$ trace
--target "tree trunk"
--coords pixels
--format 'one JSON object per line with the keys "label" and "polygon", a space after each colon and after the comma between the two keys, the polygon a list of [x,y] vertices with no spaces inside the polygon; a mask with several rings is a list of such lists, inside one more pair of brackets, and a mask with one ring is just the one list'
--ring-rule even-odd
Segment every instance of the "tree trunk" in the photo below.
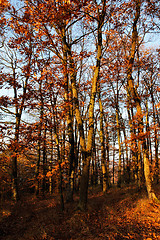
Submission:
{"label": "tree trunk", "polygon": [[46,189],[46,172],[47,168],[46,170],[47,164],[47,154],[46,150],[47,152],[46,146],[47,148],[46,143],[46,138],[47,128],[46,123],[47,125],[46,120],[45,118],[44,129],[43,144],[43,173],[42,188],[42,192],[44,196]]}
{"label": "tree trunk", "polygon": [[42,81],[39,82],[39,86],[40,102],[40,116],[38,130],[38,138],[37,155],[37,160],[35,172],[35,194],[38,195],[39,193],[40,188],[39,177],[38,179],[39,174],[39,170],[41,158],[41,146],[42,138],[41,140],[42,132],[43,117],[44,113],[44,104],[42,92]]}
{"label": "tree trunk", "polygon": [[158,150],[158,136],[157,131],[156,120],[156,116],[155,105],[154,100],[153,93],[151,93],[152,104],[153,116],[153,122],[155,126],[154,127],[154,136],[155,152],[155,171],[154,175],[155,181],[158,185],[159,182],[159,165]]}
{"label": "tree trunk", "polygon": [[103,113],[103,109],[100,93],[100,82],[98,85],[98,97],[99,101],[100,115],[100,134],[101,150],[101,164],[102,170],[103,186],[103,190],[104,194],[106,192],[108,187],[107,184],[107,175],[108,177],[106,162],[106,152],[105,145],[104,132],[104,128],[103,124],[104,118]]}
{"label": "tree trunk", "polygon": [[18,185],[17,170],[17,157],[16,152],[14,153],[15,155],[12,160],[12,192],[13,200],[18,201],[19,199],[19,190]]}
{"label": "tree trunk", "polygon": [[[67,109],[66,113],[67,125],[69,141],[69,154],[68,158],[69,164],[69,177],[67,195],[67,201],[69,202],[73,201],[73,197],[74,173],[72,175],[72,173],[75,169],[74,170],[75,162],[74,164],[75,159],[74,152],[74,141],[73,126],[72,99],[72,90],[70,93],[68,73],[67,60],[68,46],[66,41],[66,37],[65,28],[62,28],[62,34],[63,52],[63,61],[62,59],[63,68],[64,80],[65,80],[64,84],[65,94],[64,94],[66,105],[66,109]],[[69,99],[69,94],[71,95],[71,99]]]}
{"label": "tree trunk", "polygon": [[112,170],[113,178],[112,176],[113,180],[113,186],[115,183],[115,142],[116,140],[113,132],[113,138],[112,136],[113,142],[113,160],[112,158],[113,164],[113,172]]}
{"label": "tree trunk", "polygon": [[57,131],[57,125],[55,117],[55,114],[54,116],[54,131],[56,144],[57,152],[57,157],[59,169],[59,189],[60,197],[61,209],[63,212],[64,208],[64,204],[63,189],[63,179],[62,170],[61,166],[62,162],[60,151],[60,146],[59,148],[60,144],[59,139]]}
{"label": "tree trunk", "polygon": [[148,155],[147,156],[146,141],[145,136],[143,136],[143,122],[143,118],[141,106],[140,97],[137,91],[137,88],[135,87],[132,75],[134,61],[136,52],[138,45],[138,38],[137,25],[140,15],[141,0],[137,0],[135,1],[136,5],[136,9],[135,16],[133,24],[132,37],[131,51],[130,55],[129,64],[127,72],[127,93],[129,102],[131,102],[130,100],[132,99],[135,103],[137,110],[138,122],[138,126],[139,134],[140,134],[144,137],[141,138],[142,144],[143,159],[144,165],[144,172],[146,184],[147,191],[148,193],[148,197],[151,199],[156,199],[152,185],[151,181],[150,170]]}
{"label": "tree trunk", "polygon": [[119,118],[118,110],[118,106],[116,106],[116,116],[117,130],[118,143],[119,149],[119,155],[118,170],[118,179],[117,186],[120,187],[121,187],[122,180],[121,171],[121,167],[122,169],[121,164],[121,157],[122,153],[121,144],[120,129]]}
{"label": "tree trunk", "polygon": [[150,169],[149,162],[148,153],[147,149],[146,144],[147,143],[143,142],[143,151],[144,167],[144,172],[146,184],[146,186],[148,194],[148,198],[151,200],[153,200],[158,201],[158,200],[154,192],[152,184]]}
{"label": "tree trunk", "polygon": [[[50,128],[50,142],[51,140],[50,149],[51,147],[50,154],[49,169],[50,172],[52,172],[53,157],[53,135],[52,128]],[[49,178],[49,193],[52,194],[53,188],[52,175],[50,175]],[[51,124],[52,122],[52,117],[51,119]]]}

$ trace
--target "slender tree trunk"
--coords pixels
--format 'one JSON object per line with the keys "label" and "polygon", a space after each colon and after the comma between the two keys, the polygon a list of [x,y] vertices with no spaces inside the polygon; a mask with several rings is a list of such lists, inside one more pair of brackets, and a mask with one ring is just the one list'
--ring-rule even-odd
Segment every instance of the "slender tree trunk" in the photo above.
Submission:
{"label": "slender tree trunk", "polygon": [[120,187],[121,187],[122,180],[121,171],[122,171],[121,168],[122,170],[121,161],[121,157],[122,153],[121,144],[120,129],[119,119],[118,106],[116,106],[116,116],[117,130],[118,143],[119,149],[119,156],[118,171],[118,179],[117,186]]}
{"label": "slender tree trunk", "polygon": [[128,151],[127,140],[125,126],[123,123],[123,133],[125,142],[125,146],[126,158],[126,162],[125,173],[126,173],[125,177],[125,181],[126,183],[130,183],[130,162],[128,156]]}
{"label": "slender tree trunk", "polygon": [[[50,149],[51,147],[50,152],[50,156],[49,167],[49,171],[52,172],[53,157],[53,132],[51,127],[50,130],[50,142],[51,140]],[[49,193],[52,194],[53,189],[52,186],[53,188],[52,176],[50,173],[49,180]],[[52,118],[51,121],[52,123]]]}
{"label": "slender tree trunk", "polygon": [[106,133],[106,143],[107,157],[107,167],[106,165],[107,169],[107,184],[108,188],[109,188],[111,184],[110,180],[109,169],[109,138],[108,123],[106,119],[105,119]]}
{"label": "slender tree trunk", "polygon": [[107,178],[108,174],[107,174],[106,157],[105,141],[104,136],[104,126],[103,121],[104,123],[103,109],[100,93],[100,84],[98,84],[98,97],[99,101],[100,115],[100,134],[101,150],[101,161],[102,173],[103,181],[102,179],[103,183],[103,192],[105,193],[107,190]]}
{"label": "slender tree trunk", "polygon": [[93,151],[92,149],[93,155],[93,159],[92,157],[93,161],[93,167],[94,165],[93,170],[93,184],[96,186],[98,183],[98,176],[97,161],[97,156],[96,145],[96,141],[95,137],[96,133],[96,129],[94,130],[93,139]]}
{"label": "slender tree trunk", "polygon": [[[15,146],[14,153],[13,151],[12,164],[12,190],[13,200],[17,201],[18,199],[19,201],[19,192],[18,183],[17,168],[17,164],[18,148],[17,150],[18,146],[18,137],[19,139],[18,135],[19,129],[18,130],[16,125],[15,143],[14,141]],[[17,118],[16,121],[17,123]]]}
{"label": "slender tree trunk", "polygon": [[60,151],[60,144],[58,135],[57,130],[57,125],[55,117],[55,113],[54,115],[54,131],[56,144],[57,152],[57,157],[59,168],[59,189],[60,197],[61,209],[63,212],[64,208],[64,204],[63,189],[63,179],[62,170],[61,166],[62,162]]}
{"label": "slender tree trunk", "polygon": [[153,93],[151,93],[152,104],[153,116],[153,121],[155,126],[154,127],[154,137],[155,153],[155,170],[154,177],[157,184],[159,183],[159,165],[158,150],[158,137],[156,123],[156,116],[155,105],[154,100]]}
{"label": "slender tree trunk", "polygon": [[47,168],[46,170],[47,164],[47,159],[46,144],[46,133],[47,131],[46,120],[45,118],[44,129],[43,144],[43,151],[42,149],[43,153],[43,173],[42,188],[42,192],[44,196],[46,189],[46,172]]}
{"label": "slender tree trunk", "polygon": [[38,176],[39,176],[39,172],[41,157],[41,152],[42,132],[43,117],[44,113],[44,103],[42,93],[42,83],[40,80],[39,84],[39,88],[40,100],[41,100],[40,105],[40,116],[38,130],[38,138],[37,155],[37,160],[35,172],[35,194],[38,195],[39,193],[40,188],[40,184]]}
{"label": "slender tree trunk", "polygon": [[112,158],[113,164],[113,186],[115,183],[115,141],[114,132],[113,134],[113,160]]}
{"label": "slender tree trunk", "polygon": [[133,181],[137,181],[138,177],[137,174],[138,176],[137,165],[138,161],[137,152],[137,143],[135,137],[136,134],[135,129],[133,123],[133,109],[131,105],[131,112],[130,114],[129,103],[131,101],[130,96],[127,94],[129,101],[128,99],[127,105],[127,109],[129,121],[130,132],[131,138],[131,142],[130,144],[132,160],[132,169],[129,170],[132,172],[131,176],[131,180]]}
{"label": "slender tree trunk", "polygon": [[141,146],[142,148],[140,140],[138,140],[138,175],[137,173],[138,177],[138,189],[140,190],[142,186],[142,158],[141,151],[142,153],[141,148]]}

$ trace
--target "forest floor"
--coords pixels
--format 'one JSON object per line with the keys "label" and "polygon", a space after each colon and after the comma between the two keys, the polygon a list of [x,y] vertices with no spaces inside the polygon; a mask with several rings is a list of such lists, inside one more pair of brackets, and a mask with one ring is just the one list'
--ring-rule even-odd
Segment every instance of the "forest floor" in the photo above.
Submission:
{"label": "forest floor", "polygon": [[[51,197],[47,196],[43,199],[42,197],[37,198],[33,196],[23,196],[22,200],[15,204],[6,201],[4,208],[0,210],[0,240],[68,240],[75,239],[80,240],[84,239],[89,240],[93,239],[98,240],[102,239],[109,240],[119,239],[152,240],[156,239],[160,240],[160,204],[155,203],[147,199],[147,194],[145,190],[138,192],[134,186],[129,186],[121,189],[111,188],[105,195],[97,188],[89,190],[88,211],[82,212],[77,210],[78,196],[74,196],[74,203],[65,203],[65,209],[62,213],[60,209],[60,205],[56,195]],[[160,186],[155,188],[157,196],[160,200]]]}

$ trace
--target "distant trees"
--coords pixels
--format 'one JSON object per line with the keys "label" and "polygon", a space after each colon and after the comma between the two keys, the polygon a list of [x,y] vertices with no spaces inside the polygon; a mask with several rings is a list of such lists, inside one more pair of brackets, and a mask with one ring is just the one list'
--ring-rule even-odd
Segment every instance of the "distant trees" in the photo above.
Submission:
{"label": "distant trees", "polygon": [[[30,187],[34,187],[36,194],[45,194],[46,190],[51,193],[58,188],[60,193],[61,207],[64,208],[64,201],[73,201],[74,191],[80,191],[79,208],[84,210],[87,206],[88,190],[89,185],[101,183],[104,193],[113,184],[117,183],[120,188],[126,183],[135,182],[140,189],[145,181],[149,197],[155,198],[152,186],[152,180],[159,183],[159,94],[160,90],[158,85],[159,77],[159,67],[158,58],[159,50],[147,50],[143,44],[146,34],[151,31],[156,31],[157,26],[156,22],[158,17],[154,12],[159,10],[159,3],[155,1],[155,4],[147,1],[105,1],[67,1],[27,0],[20,3],[21,7],[5,5],[2,0],[2,11],[7,11],[8,25],[5,30],[8,35],[0,49],[1,53],[0,61],[1,67],[0,84],[2,92],[0,99],[0,109],[3,119],[1,123],[1,163],[4,164],[4,154],[6,150],[9,154],[8,160],[11,167],[12,191],[15,201],[19,196],[19,187],[24,176],[20,175],[19,169],[21,164],[31,171]],[[23,161],[22,156],[28,159],[31,164],[28,168]],[[2,18],[1,30],[5,24],[5,18]],[[152,24],[146,23],[151,19]]]}

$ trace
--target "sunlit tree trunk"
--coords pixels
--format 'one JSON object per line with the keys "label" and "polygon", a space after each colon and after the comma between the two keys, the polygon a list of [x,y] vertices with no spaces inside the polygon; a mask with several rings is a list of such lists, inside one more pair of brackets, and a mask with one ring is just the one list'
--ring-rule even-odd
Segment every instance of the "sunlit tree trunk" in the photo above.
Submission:
{"label": "sunlit tree trunk", "polygon": [[92,80],[91,93],[90,101],[89,106],[89,126],[87,140],[87,146],[86,144],[84,136],[84,132],[82,118],[79,108],[78,95],[78,91],[76,85],[75,67],[74,64],[70,48],[68,52],[70,64],[71,74],[72,93],[73,95],[74,107],[76,119],[77,122],[80,135],[80,141],[82,156],[83,166],[81,179],[80,186],[80,196],[79,205],[78,207],[83,210],[87,207],[88,192],[89,172],[93,141],[94,123],[94,110],[95,98],[97,90],[97,84],[99,77],[100,66],[102,50],[102,27],[104,23],[106,1],[104,1],[103,5],[104,5],[102,13],[99,13],[98,26],[98,35],[97,56],[97,61],[96,66],[94,71],[94,75]]}
{"label": "sunlit tree trunk", "polygon": [[158,139],[156,119],[156,113],[155,109],[156,110],[154,98],[153,94],[151,91],[152,107],[153,115],[154,131],[154,143],[155,147],[154,145],[155,149],[155,172],[154,177],[157,184],[159,183],[159,165],[158,150]]}
{"label": "sunlit tree trunk", "polygon": [[83,167],[81,180],[80,191],[80,195],[79,206],[81,209],[85,209],[87,204],[88,193],[88,189],[89,171],[90,163],[92,148],[93,141],[94,123],[94,111],[95,99],[97,91],[97,84],[99,80],[100,65],[102,52],[102,27],[104,23],[105,11],[105,7],[106,1],[104,1],[104,5],[103,12],[100,14],[99,12],[98,31],[98,37],[97,56],[97,60],[96,67],[94,73],[94,75],[92,81],[91,96],[89,106],[89,126],[87,142],[86,151],[86,158],[84,162],[83,163]]}
{"label": "sunlit tree trunk", "polygon": [[[97,87],[99,88],[98,91],[99,106],[100,112],[100,131],[99,135],[100,134],[101,150],[101,161],[102,173],[103,189],[104,194],[107,190],[107,179],[108,173],[107,173],[106,156],[105,142],[104,135],[104,126],[103,121],[104,123],[103,109],[100,93],[100,86]],[[100,85],[99,83],[98,85]]]}
{"label": "sunlit tree trunk", "polygon": [[144,169],[144,173],[146,182],[146,186],[148,194],[149,199],[154,200],[158,201],[157,200],[157,198],[155,194],[153,189],[151,175],[150,170],[150,166],[148,152],[146,145],[145,141],[144,143],[143,141],[143,153]]}
{"label": "sunlit tree trunk", "polygon": [[[152,110],[153,121],[154,127],[154,140],[155,164],[154,179],[157,184],[158,184],[159,180],[159,167],[158,150],[158,136],[157,127],[160,126],[158,114],[157,109],[155,102],[154,92],[155,82],[155,77],[154,75],[156,71],[156,69],[154,69],[154,63],[150,63],[149,74],[149,79],[144,79],[144,84],[145,82],[146,86],[151,98]],[[152,150],[152,146],[150,136],[148,138],[147,145],[149,145],[150,152],[151,164],[153,163]],[[148,132],[149,130],[149,123],[147,124],[146,122],[146,127],[148,127]],[[146,101],[146,109],[148,109],[148,108],[147,104],[148,104]],[[147,116],[145,117],[147,118]],[[145,120],[147,121],[147,119]]]}
{"label": "sunlit tree trunk", "polygon": [[[128,94],[134,101],[136,105],[138,119],[138,123],[139,133],[143,135],[143,118],[141,106],[140,97],[135,86],[134,85],[134,81],[132,75],[133,67],[135,56],[136,51],[138,42],[138,38],[137,25],[140,15],[141,0],[136,0],[135,2],[136,6],[136,10],[134,19],[133,23],[132,38],[131,50],[130,54],[129,63],[127,74],[127,92]],[[149,158],[147,153],[146,142],[145,136],[143,136],[141,140],[142,140],[142,149],[143,155],[144,169],[144,173],[145,177],[146,185],[147,190],[149,199],[156,199],[156,197],[153,190],[151,179],[150,169],[149,162]]]}

